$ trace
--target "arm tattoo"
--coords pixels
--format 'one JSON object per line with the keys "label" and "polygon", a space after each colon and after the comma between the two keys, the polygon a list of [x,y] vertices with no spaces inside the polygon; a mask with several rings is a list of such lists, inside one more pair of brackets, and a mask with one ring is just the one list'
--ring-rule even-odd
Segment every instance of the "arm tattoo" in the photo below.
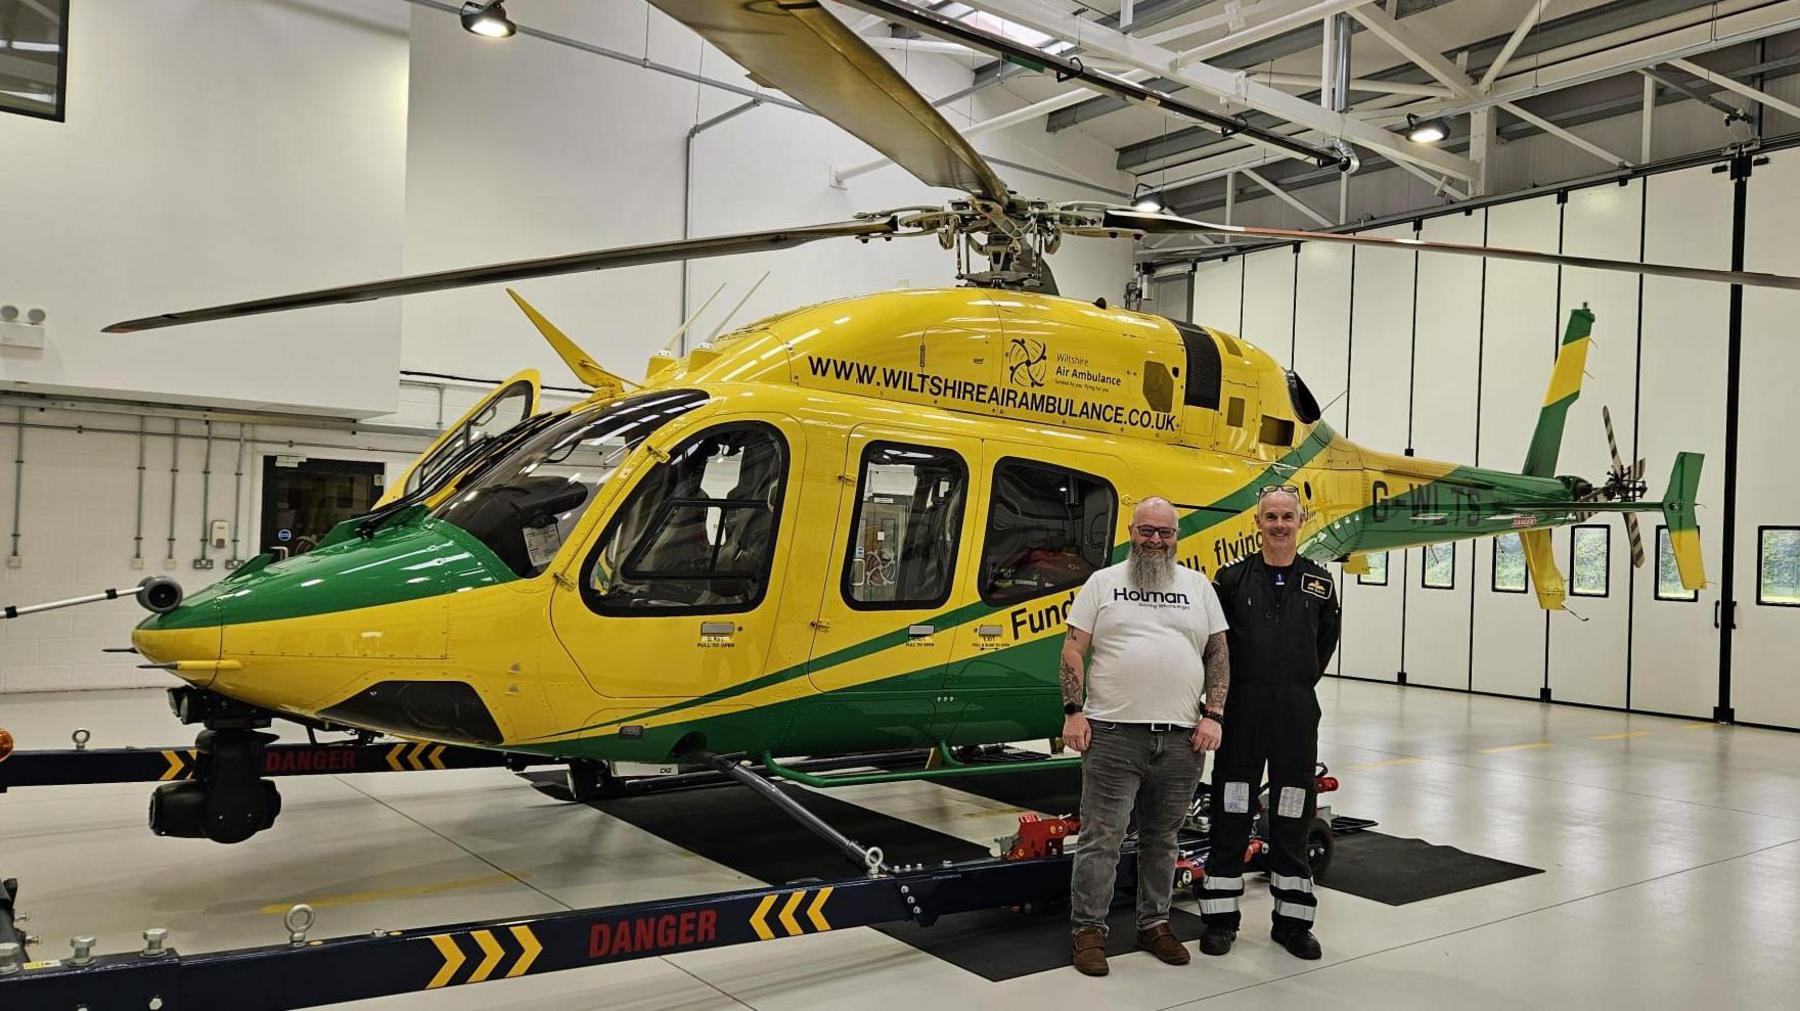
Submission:
{"label": "arm tattoo", "polygon": [[1061,660],[1060,672],[1061,692],[1064,704],[1082,704],[1085,699],[1085,688],[1083,675],[1077,663],[1073,661],[1065,654]]}
{"label": "arm tattoo", "polygon": [[1228,648],[1226,632],[1211,633],[1204,650],[1203,657],[1205,672],[1204,683],[1205,707],[1218,711],[1224,710],[1230,680]]}

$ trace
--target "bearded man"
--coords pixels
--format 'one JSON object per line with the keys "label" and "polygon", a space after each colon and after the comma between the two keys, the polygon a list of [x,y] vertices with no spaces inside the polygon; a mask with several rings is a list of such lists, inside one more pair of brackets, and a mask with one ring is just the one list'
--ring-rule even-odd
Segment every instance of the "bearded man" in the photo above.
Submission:
{"label": "bearded man", "polygon": [[1106,975],[1107,917],[1113,894],[1122,841],[1135,808],[1137,819],[1137,945],[1169,964],[1186,964],[1191,958],[1168,924],[1177,852],[1176,840],[1203,770],[1205,752],[1218,748],[1229,676],[1226,617],[1205,575],[1175,562],[1179,520],[1169,500],[1153,496],[1135,506],[1129,532],[1131,551],[1126,561],[1093,572],[1072,603],[1061,661],[1065,745],[1082,754],[1081,830],[1073,862],[1071,901],[1073,964],[1084,975]]}

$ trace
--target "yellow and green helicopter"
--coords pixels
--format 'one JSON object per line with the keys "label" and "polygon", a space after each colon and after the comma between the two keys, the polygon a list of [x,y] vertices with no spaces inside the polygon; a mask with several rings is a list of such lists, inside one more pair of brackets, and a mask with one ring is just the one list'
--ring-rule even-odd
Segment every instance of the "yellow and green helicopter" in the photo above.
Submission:
{"label": "yellow and green helicopter", "polygon": [[[924,747],[954,763],[950,746],[1052,738],[1062,723],[1056,661],[1064,613],[1087,574],[1124,556],[1132,504],[1155,493],[1178,503],[1182,560],[1208,571],[1257,549],[1251,511],[1263,487],[1293,486],[1307,510],[1303,552],[1357,569],[1364,554],[1518,531],[1542,606],[1560,608],[1564,585],[1550,554],[1549,529],[1601,511],[1662,513],[1685,587],[1704,584],[1693,507],[1702,458],[1679,453],[1660,502],[1621,463],[1600,483],[1554,473],[1566,410],[1578,394],[1593,314],[1572,312],[1527,459],[1518,473],[1423,460],[1360,447],[1332,431],[1303,381],[1256,347],[1218,330],[1059,295],[1045,259],[1067,237],[1194,231],[1279,240],[1344,242],[1796,288],[1795,278],[1438,243],[1216,225],[1092,204],[1023,200],[883,59],[818,4],[652,0],[758,76],[847,128],[927,183],[967,191],[947,206],[878,213],[837,224],[663,243],[409,277],[134,320],[108,329],[128,331],[468,285],[773,248],[832,238],[934,236],[957,253],[966,288],[890,292],[818,304],[757,321],[680,356],[655,356],[641,384],[611,374],[515,293],[519,305],[593,395],[574,407],[540,414],[536,373],[512,377],[427,450],[369,515],[342,523],[309,554],[277,561],[264,555],[136,628],[132,641],[147,660],[206,692],[281,715],[412,738],[601,763],[749,755],[780,771],[780,758]],[[196,784],[168,784],[160,832],[245,837],[265,821],[253,803],[240,828],[215,835],[187,808],[218,803]],[[896,776],[956,774],[942,766]]]}

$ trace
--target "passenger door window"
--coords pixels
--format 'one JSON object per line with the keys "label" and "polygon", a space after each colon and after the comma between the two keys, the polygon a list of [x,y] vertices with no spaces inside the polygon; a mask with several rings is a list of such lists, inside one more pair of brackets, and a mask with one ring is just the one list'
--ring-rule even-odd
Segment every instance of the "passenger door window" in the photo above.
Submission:
{"label": "passenger door window", "polygon": [[863,453],[849,547],[842,576],[843,599],[854,609],[935,608],[948,599],[954,579],[968,480],[967,469],[958,453],[946,449],[878,442],[869,444]]}
{"label": "passenger door window", "polygon": [[980,572],[980,595],[990,605],[1003,606],[1082,584],[1093,571],[1110,561],[1118,499],[1111,485],[1098,477],[1063,468],[1016,459],[1002,459],[996,466]]}

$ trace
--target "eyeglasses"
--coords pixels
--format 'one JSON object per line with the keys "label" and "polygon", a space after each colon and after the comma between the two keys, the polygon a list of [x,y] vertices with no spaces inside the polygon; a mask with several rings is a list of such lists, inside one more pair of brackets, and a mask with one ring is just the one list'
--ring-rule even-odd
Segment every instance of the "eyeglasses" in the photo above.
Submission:
{"label": "eyeglasses", "polygon": [[1177,537],[1178,532],[1176,528],[1150,525],[1141,525],[1134,528],[1138,535],[1146,539],[1157,538],[1173,540]]}
{"label": "eyeglasses", "polygon": [[1283,484],[1279,485],[1267,485],[1260,488],[1258,493],[1259,497],[1265,496],[1272,493],[1282,492],[1293,495],[1298,499],[1300,495],[1300,489],[1296,486],[1289,484]]}

